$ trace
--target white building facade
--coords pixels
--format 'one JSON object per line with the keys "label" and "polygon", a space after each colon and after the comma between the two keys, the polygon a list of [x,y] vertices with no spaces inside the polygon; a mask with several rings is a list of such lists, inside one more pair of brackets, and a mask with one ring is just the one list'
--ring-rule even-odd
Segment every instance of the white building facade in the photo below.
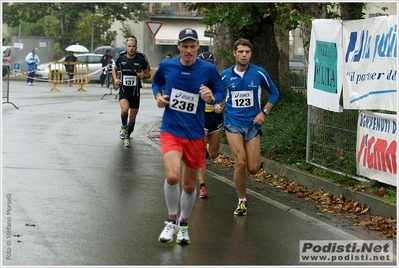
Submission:
{"label": "white building facade", "polygon": [[[177,47],[177,40],[180,31],[185,28],[192,28],[197,31],[200,43],[200,47],[199,52],[207,51],[211,51],[212,38],[205,36],[206,26],[200,22],[201,16],[199,16],[194,12],[188,11],[184,4],[185,3],[169,3],[165,2],[161,3],[147,3],[150,12],[148,21],[140,22],[136,24],[132,23],[130,25],[131,35],[134,35],[138,40],[138,51],[145,53],[152,67],[157,67],[160,61],[165,58],[166,54],[172,54],[173,57],[177,57],[179,54]],[[113,46],[118,47],[125,46],[126,40],[122,34],[118,34]],[[157,26],[160,25],[159,29],[153,37],[147,23]],[[117,22],[112,26],[111,30],[120,33],[122,26],[120,22]]]}

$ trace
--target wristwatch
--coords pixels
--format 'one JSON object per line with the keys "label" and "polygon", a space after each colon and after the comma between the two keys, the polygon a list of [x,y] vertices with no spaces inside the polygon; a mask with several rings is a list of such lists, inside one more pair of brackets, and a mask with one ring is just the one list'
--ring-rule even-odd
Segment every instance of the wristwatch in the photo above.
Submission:
{"label": "wristwatch", "polygon": [[266,108],[265,108],[261,111],[267,116],[269,112],[270,111]]}
{"label": "wristwatch", "polygon": [[208,104],[213,105],[216,101],[215,97],[213,96],[212,95],[211,100]]}

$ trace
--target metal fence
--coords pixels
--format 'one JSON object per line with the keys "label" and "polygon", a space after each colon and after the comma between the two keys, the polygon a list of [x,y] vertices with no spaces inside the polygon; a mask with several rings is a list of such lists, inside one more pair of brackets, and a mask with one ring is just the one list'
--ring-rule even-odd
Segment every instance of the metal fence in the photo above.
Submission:
{"label": "metal fence", "polygon": [[7,100],[5,101],[3,101],[2,104],[8,103],[12,104],[15,108],[19,109],[15,104],[9,101],[10,97],[9,93],[10,93],[9,87],[10,85],[10,67],[8,64],[7,66],[3,66],[3,74],[5,74],[2,78],[2,98]]}
{"label": "metal fence", "polygon": [[303,71],[295,70],[294,72],[292,69],[291,74],[291,79],[292,83],[291,84],[291,88],[296,89],[305,89],[306,85],[306,73]]}
{"label": "metal fence", "polygon": [[325,110],[309,105],[308,110],[307,148],[306,155],[306,161],[320,168],[325,169],[343,175],[349,176],[360,181],[368,181],[367,179],[356,176],[356,149],[358,110],[345,110],[341,113]]}
{"label": "metal fence", "polygon": [[[356,176],[356,149],[358,110],[345,110],[341,113],[334,112],[326,110],[309,105],[308,107],[306,161],[307,162],[319,168],[327,170],[342,175],[348,176],[360,181],[368,181],[368,179]],[[291,88],[295,90],[306,90],[307,78],[307,73],[303,70],[297,70],[291,69],[291,79],[292,81]]]}
{"label": "metal fence", "polygon": [[9,79],[10,75],[9,72],[10,70],[9,66],[4,66],[2,67],[3,69],[2,86],[2,97],[3,99],[6,98],[8,99],[9,87]]}

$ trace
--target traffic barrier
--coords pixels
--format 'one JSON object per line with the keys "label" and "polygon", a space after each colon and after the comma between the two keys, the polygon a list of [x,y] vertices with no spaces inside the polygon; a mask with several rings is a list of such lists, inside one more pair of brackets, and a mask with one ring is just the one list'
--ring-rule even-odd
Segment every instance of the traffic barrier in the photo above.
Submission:
{"label": "traffic barrier", "polygon": [[151,67],[150,72],[151,75],[150,78],[146,79],[142,79],[142,82],[143,88],[151,88],[152,84],[152,79],[155,73],[158,69],[157,67]]}
{"label": "traffic barrier", "polygon": [[5,76],[3,76],[2,83],[2,97],[7,99],[5,100],[7,101],[2,102],[2,104],[9,103],[13,105],[16,109],[19,109],[15,104],[9,101],[9,90],[10,72],[10,66],[6,65],[8,66],[3,65],[3,73],[5,73]]}
{"label": "traffic barrier", "polygon": [[104,82],[106,86],[110,91],[109,93],[106,93],[102,96],[101,100],[107,95],[113,95],[112,91],[114,90],[113,80],[112,75],[112,70],[107,70],[105,71],[103,67],[103,73],[104,71],[106,75],[105,80]]}
{"label": "traffic barrier", "polygon": [[[86,89],[82,86],[89,83],[89,68],[87,63],[79,62],[53,62],[49,64],[49,71],[48,82],[53,83],[54,87],[50,91],[59,91],[56,84],[80,84],[78,91],[86,91]],[[68,72],[66,69],[66,65],[73,65],[73,72]],[[73,76],[71,79],[71,75]]]}

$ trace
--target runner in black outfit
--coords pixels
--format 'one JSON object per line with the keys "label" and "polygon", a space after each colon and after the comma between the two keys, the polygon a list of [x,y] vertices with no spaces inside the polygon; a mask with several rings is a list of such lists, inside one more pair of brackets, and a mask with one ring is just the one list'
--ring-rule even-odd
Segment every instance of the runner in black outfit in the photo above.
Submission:
{"label": "runner in black outfit", "polygon": [[[114,84],[115,88],[120,88],[119,99],[121,110],[121,119],[122,123],[119,135],[122,140],[123,138],[125,147],[130,147],[130,136],[134,129],[137,114],[139,109],[140,101],[140,97],[141,79],[147,79],[151,76],[148,68],[148,64],[143,57],[139,57],[136,53],[137,47],[137,42],[133,40],[127,41],[126,49],[127,53],[125,55],[119,56],[112,71],[112,75],[114,80]],[[120,78],[118,78],[118,71],[120,71]]]}
{"label": "runner in black outfit", "polygon": [[[150,66],[147,56],[143,53],[139,51],[136,51],[136,55],[145,59],[146,63],[147,61],[148,68],[150,71]],[[131,37],[130,35],[127,41],[134,40],[136,43],[137,45],[137,38],[135,36],[131,35]],[[122,56],[127,54],[126,50],[121,52],[120,52],[119,56]]]}
{"label": "runner in black outfit", "polygon": [[[136,54],[138,57],[142,57],[146,62],[148,67],[149,72],[150,70],[150,66],[149,61],[147,57],[144,53],[137,51],[136,50]],[[127,41],[128,41],[132,40],[136,42],[137,45],[137,38],[134,36],[132,35],[130,36],[129,37]],[[122,56],[123,56],[127,54],[126,50],[121,52],[120,51],[119,57]],[[142,87],[141,80],[140,82],[140,87]],[[117,90],[117,88],[114,89]]]}

